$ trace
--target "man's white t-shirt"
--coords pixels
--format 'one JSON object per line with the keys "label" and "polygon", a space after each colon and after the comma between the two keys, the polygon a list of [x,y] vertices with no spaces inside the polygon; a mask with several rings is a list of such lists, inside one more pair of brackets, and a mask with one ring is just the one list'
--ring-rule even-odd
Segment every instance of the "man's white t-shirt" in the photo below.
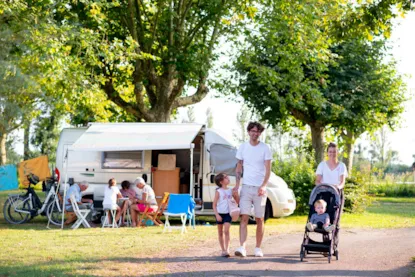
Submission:
{"label": "man's white t-shirt", "polygon": [[324,184],[338,185],[340,182],[340,176],[343,175],[345,179],[348,176],[347,169],[344,163],[340,162],[336,168],[332,170],[329,167],[326,161],[322,161],[318,166],[316,171],[316,175],[321,175],[322,177],[321,183]]}
{"label": "man's white t-shirt", "polygon": [[109,187],[107,185],[104,192],[104,196],[103,205],[110,205],[117,204],[117,196],[120,192],[119,188],[117,186],[113,186]]}
{"label": "man's white t-shirt", "polygon": [[272,160],[272,154],[270,148],[266,143],[260,142],[256,146],[252,146],[249,141],[241,144],[237,151],[236,158],[243,161],[243,184],[253,186],[261,186],[264,180],[265,174],[265,161]]}

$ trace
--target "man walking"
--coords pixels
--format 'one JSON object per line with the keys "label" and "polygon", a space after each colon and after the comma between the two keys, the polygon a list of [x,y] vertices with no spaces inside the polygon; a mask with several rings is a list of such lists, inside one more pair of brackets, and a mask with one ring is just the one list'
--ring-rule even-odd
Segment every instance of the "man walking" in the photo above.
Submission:
{"label": "man walking", "polygon": [[264,219],[267,197],[266,188],[270,175],[270,171],[272,155],[270,148],[267,144],[259,141],[259,137],[265,128],[259,122],[249,122],[247,129],[250,138],[249,142],[242,143],[237,152],[236,157],[238,160],[236,171],[236,185],[234,190],[238,191],[243,171],[243,182],[240,194],[240,208],[241,212],[240,233],[240,245],[235,252],[236,256],[246,257],[247,227],[252,205],[254,206],[254,210],[257,227],[256,232],[256,247],[254,253],[256,257],[263,257],[261,246],[264,233]]}

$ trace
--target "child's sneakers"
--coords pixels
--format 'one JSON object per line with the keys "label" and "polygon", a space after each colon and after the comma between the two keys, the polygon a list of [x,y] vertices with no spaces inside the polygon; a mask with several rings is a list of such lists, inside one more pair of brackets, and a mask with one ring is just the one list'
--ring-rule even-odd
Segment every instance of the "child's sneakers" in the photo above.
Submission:
{"label": "child's sneakers", "polygon": [[325,226],[324,229],[326,232],[332,232],[335,228],[337,226],[333,225],[328,225],[330,226]]}
{"label": "child's sneakers", "polygon": [[230,257],[230,255],[228,251],[222,251],[222,252],[221,256],[224,257]]}
{"label": "child's sneakers", "polygon": [[242,246],[238,247],[235,251],[235,256],[244,257],[246,257],[246,249]]}
{"label": "child's sneakers", "polygon": [[307,230],[311,232],[315,231],[314,230],[314,227],[312,223],[310,222],[309,221],[306,225]]}

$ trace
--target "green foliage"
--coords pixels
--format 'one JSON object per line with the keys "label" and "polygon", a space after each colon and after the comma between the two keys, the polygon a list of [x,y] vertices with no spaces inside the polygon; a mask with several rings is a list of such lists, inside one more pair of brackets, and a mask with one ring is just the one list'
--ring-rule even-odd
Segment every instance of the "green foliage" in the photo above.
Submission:
{"label": "green foliage", "polygon": [[359,213],[364,211],[371,203],[371,199],[368,193],[368,185],[364,181],[362,175],[356,174],[351,178],[347,178],[346,181],[344,191],[345,202],[344,205],[344,211],[352,213]]}
{"label": "green foliage", "polygon": [[315,185],[315,166],[313,161],[309,155],[307,159],[295,159],[293,158],[282,161],[277,160],[273,162],[272,169],[274,173],[282,178],[294,192],[296,199],[297,207],[295,213],[298,214],[303,214],[308,213],[309,209],[308,203],[311,192]]}
{"label": "green foliage", "polygon": [[[234,36],[238,30],[237,26],[246,18],[252,17],[255,9],[250,6],[250,1],[210,0],[195,1],[191,0],[123,1],[119,0],[109,1],[78,1],[64,0],[44,7],[44,10],[52,14],[59,31],[64,31],[60,49],[67,49],[76,66],[71,68],[74,73],[78,72],[94,88],[88,93],[103,95],[137,121],[168,121],[176,108],[196,103],[205,97],[208,91],[208,73],[218,56],[214,51],[219,44],[219,39],[224,36]],[[192,95],[186,90],[196,87],[196,92]],[[76,96],[78,97],[86,92],[78,90]]]}
{"label": "green foliage", "polygon": [[402,184],[392,183],[378,183],[376,184],[371,184],[370,186],[369,193],[374,194],[372,195],[391,197],[415,197],[415,184],[408,184],[400,183]]}

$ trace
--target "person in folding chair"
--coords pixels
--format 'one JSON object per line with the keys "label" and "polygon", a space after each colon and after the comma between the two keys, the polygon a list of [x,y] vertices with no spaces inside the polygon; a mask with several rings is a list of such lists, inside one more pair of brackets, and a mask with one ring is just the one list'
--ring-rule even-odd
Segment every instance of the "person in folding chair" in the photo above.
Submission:
{"label": "person in folding chair", "polygon": [[[83,181],[78,184],[73,184],[68,190],[65,199],[65,211],[70,212],[74,212],[73,208],[71,204],[71,200],[70,198],[72,194],[74,195],[78,205],[79,209],[89,209],[93,210],[93,201],[92,199],[88,199],[82,198],[82,191],[88,190],[89,184],[87,181]],[[88,221],[91,226],[96,226],[91,221],[92,212],[90,212],[87,216],[86,220]],[[67,225],[76,220],[76,217],[64,223]]]}
{"label": "person in folding chair", "polygon": [[[115,178],[111,178],[108,183],[108,187],[105,188],[105,192],[104,196],[103,205],[104,210],[116,210],[115,219],[116,224],[119,220],[122,214],[125,214],[125,212],[128,206],[128,203],[129,202],[125,201],[121,203],[121,208],[117,203],[117,199],[122,198],[122,195],[117,185]],[[112,219],[111,217],[110,222],[112,222],[113,218]]]}
{"label": "person in folding chair", "polygon": [[148,206],[147,212],[154,212],[158,210],[158,207],[154,191],[149,185],[147,185],[144,179],[139,177],[133,182],[141,192],[141,197],[136,198],[131,206],[130,210],[132,221],[132,226],[135,227],[137,226],[137,218],[139,214],[144,212]]}

